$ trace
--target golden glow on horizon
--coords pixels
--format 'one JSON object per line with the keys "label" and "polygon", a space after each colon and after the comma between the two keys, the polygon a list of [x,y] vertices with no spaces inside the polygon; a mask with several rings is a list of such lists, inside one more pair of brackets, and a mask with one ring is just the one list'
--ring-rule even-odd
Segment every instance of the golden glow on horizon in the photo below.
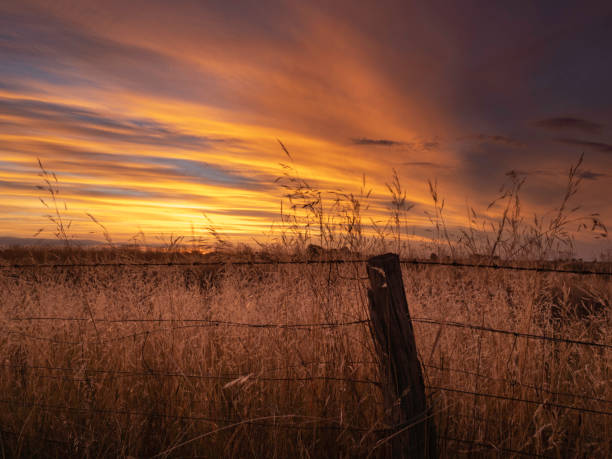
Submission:
{"label": "golden glow on horizon", "polygon": [[[428,47],[417,47],[409,34],[401,50],[394,49],[395,38],[377,42],[372,35],[389,29],[375,29],[369,15],[362,24],[339,12],[326,12],[304,1],[284,6],[292,21],[278,21],[271,11],[272,31],[259,26],[220,6],[202,10],[193,5],[170,9],[152,3],[134,16],[123,3],[84,6],[79,2],[66,9],[61,3],[32,2],[30,13],[37,17],[23,24],[0,45],[14,60],[15,71],[0,83],[0,235],[30,236],[44,224],[47,211],[37,198],[45,198],[36,158],[60,178],[60,201],[66,200],[75,236],[90,238],[93,230],[100,239],[99,230],[85,214],[94,214],[118,241],[127,239],[140,228],[147,233],[190,233],[192,223],[204,234],[207,214],[220,229],[246,240],[265,231],[280,220],[280,202],[286,191],[275,180],[285,172],[280,163],[294,167],[300,177],[318,188],[358,193],[363,173],[374,193],[365,221],[386,219],[390,200],[386,186],[397,169],[409,200],[417,205],[407,222],[421,230],[432,229],[424,210],[433,211],[426,179],[439,178],[440,194],[446,199],[445,214],[449,225],[465,224],[466,198],[478,209],[486,208],[510,167],[542,172],[536,185],[545,197],[525,204],[525,214],[550,209],[551,189],[563,187],[563,172],[572,160],[559,160],[550,144],[541,157],[520,143],[504,144],[504,135],[515,127],[492,117],[479,118],[467,103],[481,75],[455,75],[452,70],[464,71],[469,56],[441,31],[421,30],[421,20],[405,31],[428,35]],[[587,202],[604,203],[592,181]],[[612,168],[609,156],[597,159],[598,171]],[[612,218],[610,204],[592,209]],[[477,109],[498,103],[496,98],[483,98]],[[294,161],[285,156],[276,139],[286,144]],[[524,126],[525,138],[541,141]]]}
{"label": "golden glow on horizon", "polygon": [[[93,214],[113,233],[122,238],[129,236],[135,224],[153,233],[183,231],[195,221],[206,227],[202,213],[206,213],[222,231],[249,236],[267,229],[273,224],[269,215],[280,215],[280,202],[283,192],[272,180],[284,172],[278,163],[284,163],[296,168],[301,176],[319,186],[356,192],[361,171],[367,171],[368,179],[388,175],[387,167],[363,155],[354,156],[356,146],[336,144],[325,139],[306,136],[282,129],[225,121],[231,114],[196,104],[181,104],[141,97],[136,94],[121,94],[114,99],[116,104],[123,99],[130,102],[119,118],[151,120],[183,135],[214,139],[231,139],[209,148],[130,143],[114,140],[112,136],[121,131],[121,126],[110,126],[106,130],[108,138],[98,138],[71,131],[71,126],[58,126],[48,122],[32,126],[30,133],[0,133],[0,143],[22,147],[20,152],[7,151],[2,160],[13,163],[16,169],[3,171],[2,180],[26,186],[16,196],[10,186],[0,188],[9,198],[4,205],[27,210],[31,217],[22,220],[12,232],[27,237],[41,226],[46,212],[37,198],[47,198],[44,192],[34,187],[42,184],[35,158],[40,157],[46,169],[57,172],[60,180],[61,200],[68,203],[67,217],[78,220],[75,231],[81,237],[96,228],[82,216],[87,212]],[[247,172],[256,176],[263,174],[264,189],[232,188],[231,178],[227,184],[209,184],[205,178],[195,183],[192,177],[181,178],[171,171],[172,160],[197,161],[227,171]],[[1,91],[0,96],[10,102],[27,101],[73,107],[112,117],[114,113],[99,110],[98,103],[71,97],[33,97]],[[150,198],[125,195],[113,196],[113,190],[132,190],[137,193],[152,194]],[[286,157],[275,139],[280,137],[289,147],[296,164]],[[97,152],[107,155],[102,159],[81,157],[80,151]],[[37,151],[37,146],[46,146],[48,150],[69,148],[69,152],[50,154],[46,151]],[[18,116],[4,116],[5,120],[18,122],[23,120]],[[101,196],[91,192],[103,188],[109,193]],[[421,196],[418,202],[426,202],[426,196]],[[260,211],[269,217],[259,217]]]}

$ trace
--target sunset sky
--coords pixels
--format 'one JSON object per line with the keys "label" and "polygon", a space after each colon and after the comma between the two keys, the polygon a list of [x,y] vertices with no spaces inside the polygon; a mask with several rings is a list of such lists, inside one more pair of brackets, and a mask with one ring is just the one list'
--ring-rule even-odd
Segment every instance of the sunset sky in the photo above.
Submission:
{"label": "sunset sky", "polygon": [[[150,236],[202,232],[208,224],[203,213],[223,232],[238,239],[262,238],[278,218],[282,191],[275,179],[282,174],[281,162],[291,164],[303,178],[321,187],[358,191],[363,172],[373,190],[372,213],[381,216],[389,198],[385,187],[395,167],[415,206],[411,212],[416,233],[424,235],[431,203],[426,179],[437,179],[451,225],[463,223],[467,203],[484,211],[511,169],[528,176],[523,195],[525,214],[550,212],[560,202],[569,166],[584,152],[583,185],[576,201],[587,212],[600,211],[604,222],[612,226],[612,2],[501,2],[317,1],[48,1],[8,0],[0,3],[0,236],[30,237],[46,223],[37,158],[58,177],[76,238],[102,238],[85,213],[92,213],[117,241],[126,240],[141,229]],[[590,250],[610,249],[610,242],[593,241]],[[276,139],[286,144],[294,163],[284,153]]]}

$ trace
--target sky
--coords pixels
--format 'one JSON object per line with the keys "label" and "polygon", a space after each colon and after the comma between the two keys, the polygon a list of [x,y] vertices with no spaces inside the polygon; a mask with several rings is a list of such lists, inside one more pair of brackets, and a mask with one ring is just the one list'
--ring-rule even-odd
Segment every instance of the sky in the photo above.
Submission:
{"label": "sky", "polygon": [[[581,189],[575,200],[583,213],[599,212],[604,222],[612,223],[612,6],[611,2],[353,1],[67,1],[8,0],[0,3],[0,236],[32,237],[41,227],[53,234],[40,198],[46,198],[38,161],[58,178],[61,202],[75,237],[102,238],[99,229],[86,214],[94,215],[117,241],[126,240],[141,230],[150,235],[205,233],[210,221],[227,236],[246,241],[265,238],[279,219],[284,162],[315,187],[358,193],[364,173],[372,194],[370,210],[376,219],[383,219],[389,199],[386,187],[395,168],[411,202],[410,220],[415,233],[426,237],[433,205],[426,180],[437,180],[449,225],[457,227],[465,223],[466,204],[484,212],[512,169],[526,179],[522,197],[523,213],[545,215],[560,204],[569,167],[584,153]],[[610,250],[610,242],[578,234],[591,251]],[[278,141],[286,146],[292,158],[285,154]]]}

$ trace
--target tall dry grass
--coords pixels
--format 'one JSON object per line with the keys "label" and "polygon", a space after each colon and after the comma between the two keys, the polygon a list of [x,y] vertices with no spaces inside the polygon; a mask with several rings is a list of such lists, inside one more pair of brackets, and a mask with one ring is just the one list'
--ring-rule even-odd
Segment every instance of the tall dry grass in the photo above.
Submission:
{"label": "tall dry grass", "polygon": [[[255,328],[190,321],[196,319],[255,324],[300,324],[349,323],[367,318],[364,301],[363,267],[337,266],[329,270],[312,264],[259,267],[227,267],[202,286],[178,268],[83,269],[76,275],[70,272],[3,273],[0,280],[3,293],[0,383],[2,446],[5,456],[80,457],[119,456],[226,457],[345,457],[383,454],[384,448],[374,449],[386,429],[377,366],[367,325],[355,324],[334,328]],[[505,450],[523,450],[536,454],[570,457],[610,457],[611,416],[546,406],[546,402],[611,412],[610,350],[560,343],[535,341],[465,329],[415,322],[416,339],[439,432],[443,437],[473,442],[477,445],[440,440],[444,456],[494,454],[479,442]],[[461,322],[523,332],[610,343],[610,317],[598,310],[589,318],[575,316],[571,304],[554,304],[554,288],[572,280],[554,275],[481,271],[445,267],[405,269],[403,276],[412,317]],[[584,287],[610,302],[610,283],[593,279]],[[531,404],[437,390],[437,387],[536,401]],[[83,320],[13,320],[33,317]],[[553,313],[554,305],[565,309]]]}
{"label": "tall dry grass", "polygon": [[[0,270],[0,376],[0,453],[5,457],[378,457],[386,455],[385,439],[392,427],[385,424],[377,361],[367,324],[365,267],[360,264],[227,266],[220,269],[168,266]],[[443,457],[518,457],[521,453],[554,457],[610,457],[612,453],[612,386],[610,378],[611,349],[532,339],[415,320],[414,327]],[[610,278],[435,266],[404,267],[404,284],[412,318],[441,322],[458,322],[505,330],[611,344]],[[404,229],[411,209],[397,173],[389,185],[391,214],[388,221],[368,221],[365,216],[370,193],[364,178],[361,193],[326,192],[299,178],[295,170],[286,167],[284,208],[277,241],[252,249],[244,247],[231,255],[239,259],[305,259],[310,245],[318,244],[317,256],[360,255],[389,249],[414,256],[418,251]],[[515,259],[543,257],[542,252],[522,254],[522,246],[552,251],[570,222],[564,207],[552,219],[532,228],[521,218],[518,183],[501,199],[506,205],[491,228],[468,228],[463,240],[446,225],[441,197],[432,181],[432,197],[437,210],[431,214],[439,241],[421,249],[443,255],[496,257],[516,253]],[[110,248],[88,252],[71,247],[61,250],[18,250],[1,252],[3,262],[201,261],[199,251]],[[228,258],[227,247],[213,256]],[[273,324],[279,327],[247,326]]]}

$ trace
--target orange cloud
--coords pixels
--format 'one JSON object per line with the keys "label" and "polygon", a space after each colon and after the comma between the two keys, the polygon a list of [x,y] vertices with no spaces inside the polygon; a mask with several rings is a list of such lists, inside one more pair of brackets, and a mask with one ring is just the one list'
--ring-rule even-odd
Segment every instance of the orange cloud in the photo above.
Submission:
{"label": "orange cloud", "polygon": [[[447,200],[445,210],[452,225],[464,223],[465,199],[483,207],[494,197],[507,169],[544,170],[524,204],[531,211],[541,211],[563,183],[563,170],[577,157],[573,147],[610,145],[604,122],[595,116],[583,118],[534,114],[536,102],[522,94],[537,94],[543,104],[550,103],[544,91],[534,91],[522,77],[535,65],[517,44],[531,43],[528,38],[517,37],[511,21],[493,36],[475,17],[474,22],[453,10],[438,11],[428,6],[390,5],[383,8],[352,2],[284,2],[268,9],[256,3],[186,2],[179,9],[162,2],[25,1],[0,7],[0,55],[4,75],[0,87],[0,196],[4,218],[0,222],[0,233],[29,236],[39,228],[45,212],[39,202],[37,158],[60,177],[63,196],[82,236],[95,229],[84,212],[95,214],[119,238],[128,238],[138,225],[149,232],[187,232],[192,222],[204,226],[203,211],[222,229],[245,239],[270,227],[284,191],[274,179],[284,172],[279,162],[289,162],[305,180],[323,188],[358,192],[363,172],[374,190],[370,212],[379,219],[389,210],[385,184],[397,168],[414,207],[412,223],[421,230],[430,225],[424,213],[432,205],[425,179],[438,177]],[[560,145],[535,126],[532,119],[565,120],[589,119],[597,129],[582,130],[597,137]],[[612,210],[594,186],[610,191],[610,156],[589,157],[588,203],[611,218]],[[517,58],[515,66],[501,58],[491,59],[488,38]],[[590,12],[567,20],[570,25],[589,24]],[[295,163],[285,156],[275,139],[285,142]],[[534,35],[541,57],[547,45]],[[576,100],[591,100],[591,93],[577,93]],[[521,13],[509,13],[517,21],[523,21]],[[555,94],[568,94],[561,85]]]}

